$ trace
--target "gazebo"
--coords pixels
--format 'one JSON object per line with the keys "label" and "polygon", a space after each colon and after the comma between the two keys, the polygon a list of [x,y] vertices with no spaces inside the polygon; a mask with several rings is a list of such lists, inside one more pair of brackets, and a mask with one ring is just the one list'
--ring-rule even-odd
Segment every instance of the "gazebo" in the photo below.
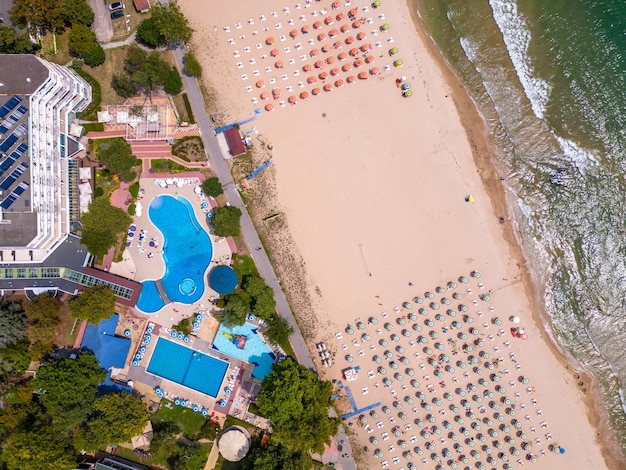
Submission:
{"label": "gazebo", "polygon": [[225,459],[232,462],[236,462],[242,460],[247,454],[250,448],[251,438],[248,432],[245,428],[238,426],[231,426],[226,429],[219,438],[218,445],[219,451]]}

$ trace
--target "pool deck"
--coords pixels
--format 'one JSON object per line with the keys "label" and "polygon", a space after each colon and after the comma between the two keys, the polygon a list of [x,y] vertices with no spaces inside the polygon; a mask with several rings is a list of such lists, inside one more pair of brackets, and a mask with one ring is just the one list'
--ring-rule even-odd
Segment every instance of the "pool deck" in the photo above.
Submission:
{"label": "pool deck", "polygon": [[[166,393],[165,399],[174,400],[174,396],[186,399],[190,404],[195,403],[220,415],[226,416],[231,408],[235,399],[238,395],[242,380],[250,380],[252,367],[247,363],[223,354],[211,348],[211,343],[192,336],[190,343],[185,343],[181,340],[174,340],[169,334],[169,329],[154,323],[153,338],[138,366],[131,366],[125,371],[126,378],[135,381],[135,388],[140,390],[147,398],[156,402],[161,401],[154,391],[157,386],[162,388]],[[214,398],[204,393],[192,389],[185,386],[150,373],[146,370],[150,362],[156,344],[159,337],[190,348],[194,350],[228,363],[228,368],[219,389],[218,396]],[[232,380],[234,384],[232,395],[227,395],[223,392]],[[222,399],[227,399],[227,407],[218,407],[217,402]]]}
{"label": "pool deck", "polygon": [[[146,230],[145,251],[140,254],[136,239],[124,252],[122,262],[112,264],[110,272],[135,280],[139,282],[150,279],[160,279],[165,271],[165,264],[159,248],[150,250],[148,243],[155,236],[161,248],[163,242],[163,236],[151,221],[148,215],[148,209],[151,201],[160,195],[183,196],[191,202],[198,223],[207,231],[213,245],[213,258],[208,270],[218,264],[225,264],[229,265],[232,258],[232,250],[227,240],[211,234],[206,223],[206,214],[201,207],[201,202],[206,201],[211,207],[215,206],[215,202],[201,193],[199,194],[193,190],[204,181],[204,176],[200,173],[181,173],[175,176],[164,174],[142,174],[140,181],[140,186],[143,190],[143,195],[138,202],[137,212],[134,218],[138,233],[142,230]],[[192,315],[196,309],[205,309],[210,303],[210,298],[218,295],[208,285],[205,274],[205,292],[201,299],[192,304],[172,303],[153,314],[146,314],[135,308],[133,314],[140,318],[144,318],[164,326],[169,327]],[[166,188],[162,187],[158,182],[173,177],[181,179],[186,183],[181,187],[170,185]],[[152,258],[146,257],[149,252],[154,253]]]}

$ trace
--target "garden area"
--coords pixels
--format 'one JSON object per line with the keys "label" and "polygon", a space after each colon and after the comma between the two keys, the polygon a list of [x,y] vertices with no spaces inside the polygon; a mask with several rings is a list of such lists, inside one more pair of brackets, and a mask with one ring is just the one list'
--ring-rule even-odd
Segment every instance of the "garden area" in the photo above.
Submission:
{"label": "garden area", "polygon": [[173,155],[190,162],[200,162],[206,160],[206,154],[204,149],[204,145],[201,138],[198,136],[189,136],[177,140],[172,146],[171,151]]}
{"label": "garden area", "polygon": [[151,166],[150,171],[153,173],[165,172],[170,173],[177,173],[191,171],[186,167],[166,158],[160,159],[151,159]]}

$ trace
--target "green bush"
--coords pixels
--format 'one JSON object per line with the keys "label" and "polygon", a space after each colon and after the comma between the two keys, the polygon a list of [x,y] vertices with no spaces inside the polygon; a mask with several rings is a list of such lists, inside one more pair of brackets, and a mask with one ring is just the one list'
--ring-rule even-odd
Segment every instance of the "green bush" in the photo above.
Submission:
{"label": "green bush", "polygon": [[217,177],[208,178],[203,182],[202,187],[203,192],[208,196],[212,197],[216,197],[223,194],[223,189],[221,183]]}
{"label": "green bush", "polygon": [[148,47],[152,48],[156,48],[164,44],[165,44],[165,38],[158,29],[153,19],[149,18],[142,21],[138,26],[136,32],[136,41]]}
{"label": "green bush", "polygon": [[101,197],[104,195],[104,191],[103,188],[98,186],[98,187],[95,188],[94,195],[96,197]]}
{"label": "green bush", "polygon": [[111,82],[111,86],[118,95],[123,98],[128,98],[136,95],[137,93],[134,85],[131,78],[125,74],[113,74]]}
{"label": "green bush", "polygon": [[164,88],[165,92],[171,95],[175,95],[179,94],[182,90],[182,81],[181,77],[176,68],[172,68],[168,73],[165,79]]}
{"label": "green bush", "polygon": [[189,75],[195,77],[200,77],[202,74],[202,67],[201,65],[191,50],[190,52],[185,53],[183,61],[184,65],[184,71]]}
{"label": "green bush", "polygon": [[73,70],[80,76],[88,82],[92,89],[92,101],[83,112],[77,114],[77,118],[88,120],[92,120],[96,118],[96,112],[100,109],[101,101],[101,87],[98,81],[82,69],[74,68]]}
{"label": "green bush", "polygon": [[134,216],[136,212],[136,205],[137,204],[133,203],[129,205],[128,209],[128,213],[130,216]]}
{"label": "green bush", "polygon": [[136,199],[138,196],[139,191],[140,187],[139,182],[134,182],[128,189],[128,190],[133,197],[134,198]]}
{"label": "green bush", "polygon": [[212,224],[216,235],[220,237],[237,236],[240,234],[240,218],[242,214],[241,210],[234,206],[226,206],[222,207],[219,207],[214,210],[214,216],[212,220]]}
{"label": "green bush", "polygon": [[185,92],[182,96],[189,120],[190,125],[191,124],[195,124],[195,120],[192,109],[190,104],[189,99],[186,93]]}
{"label": "green bush", "polygon": [[103,132],[104,130],[104,124],[102,123],[87,123],[82,125],[85,131],[85,133],[94,132]]}
{"label": "green bush", "polygon": [[99,44],[95,43],[91,49],[90,49],[86,55],[84,55],[84,60],[86,64],[92,67],[98,66],[104,63],[106,58],[104,50]]}

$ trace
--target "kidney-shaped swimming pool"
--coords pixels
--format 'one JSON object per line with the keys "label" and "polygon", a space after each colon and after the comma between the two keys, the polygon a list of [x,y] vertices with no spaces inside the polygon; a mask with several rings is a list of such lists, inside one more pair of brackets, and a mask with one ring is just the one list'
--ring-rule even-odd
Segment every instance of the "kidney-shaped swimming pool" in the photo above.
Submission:
{"label": "kidney-shaped swimming pool", "polygon": [[161,232],[163,236],[163,244],[162,248],[165,265],[165,275],[159,280],[168,299],[163,298],[160,293],[155,280],[147,280],[142,283],[143,287],[136,307],[147,313],[155,313],[166,305],[166,300],[190,304],[200,299],[205,289],[205,274],[212,257],[212,245],[208,234],[198,222],[195,216],[192,204],[182,196],[174,197],[167,195],[162,195],[153,199],[149,207],[148,214],[152,222]]}

